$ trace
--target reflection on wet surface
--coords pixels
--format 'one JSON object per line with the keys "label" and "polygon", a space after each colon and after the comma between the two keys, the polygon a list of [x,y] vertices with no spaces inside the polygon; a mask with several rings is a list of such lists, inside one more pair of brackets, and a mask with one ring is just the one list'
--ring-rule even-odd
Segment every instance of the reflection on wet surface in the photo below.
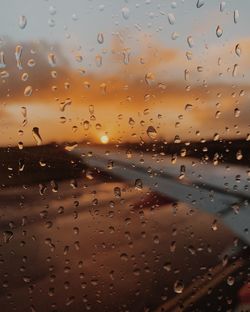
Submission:
{"label": "reflection on wet surface", "polygon": [[215,267],[223,268],[223,252],[234,249],[234,237],[219,221],[215,222],[214,218],[182,203],[174,203],[168,198],[149,191],[145,186],[139,189],[119,181],[105,182],[95,180],[81,179],[77,180],[77,186],[65,181],[59,183],[57,192],[50,187],[40,196],[38,184],[26,189],[19,187],[3,189],[1,193],[1,229],[2,233],[0,252],[0,274],[2,283],[0,304],[3,311],[150,311],[167,302],[175,306],[179,297],[192,285],[196,293],[195,285],[199,280],[205,282],[217,274]]}

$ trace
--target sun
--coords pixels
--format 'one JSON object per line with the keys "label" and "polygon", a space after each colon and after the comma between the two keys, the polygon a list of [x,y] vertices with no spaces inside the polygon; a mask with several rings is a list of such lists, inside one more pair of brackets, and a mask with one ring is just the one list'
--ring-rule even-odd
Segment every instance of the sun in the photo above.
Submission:
{"label": "sun", "polygon": [[109,139],[107,135],[102,135],[100,138],[101,143],[106,144],[109,142]]}

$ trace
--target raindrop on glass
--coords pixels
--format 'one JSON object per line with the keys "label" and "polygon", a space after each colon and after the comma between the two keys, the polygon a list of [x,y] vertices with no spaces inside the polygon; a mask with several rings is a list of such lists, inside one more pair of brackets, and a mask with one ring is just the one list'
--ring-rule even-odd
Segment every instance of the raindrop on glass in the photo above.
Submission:
{"label": "raindrop on glass", "polygon": [[157,133],[156,129],[152,126],[149,126],[147,129],[147,134],[149,138],[154,139],[157,137]]}
{"label": "raindrop on glass", "polygon": [[24,95],[27,96],[31,96],[33,91],[32,86],[27,86],[24,91]]}
{"label": "raindrop on glass", "polygon": [[22,14],[19,18],[19,25],[20,29],[24,29],[26,27],[27,23],[27,18],[23,15]]}
{"label": "raindrop on glass", "polygon": [[222,35],[223,33],[223,32],[222,28],[218,25],[216,29],[216,34],[219,39]]}
{"label": "raindrop on glass", "polygon": [[197,0],[196,6],[197,8],[201,8],[205,3],[205,1],[203,0]]}
{"label": "raindrop on glass", "polygon": [[121,10],[123,18],[127,20],[129,18],[130,12],[129,8],[127,7],[123,7],[125,8],[121,8],[123,9]]}
{"label": "raindrop on glass", "polygon": [[8,231],[4,231],[3,234],[3,239],[4,243],[9,243],[11,239],[12,239],[14,235],[13,236],[13,232],[6,230]]}
{"label": "raindrop on glass", "polygon": [[174,289],[175,293],[180,294],[182,293],[184,288],[184,284],[183,281],[179,280],[177,280],[174,285]]}
{"label": "raindrop on glass", "polygon": [[170,25],[174,25],[175,21],[175,17],[173,13],[168,13],[168,20],[170,24]]}
{"label": "raindrop on glass", "polygon": [[232,72],[232,76],[235,77],[236,77],[238,71],[239,65],[238,64],[234,64],[233,71]]}
{"label": "raindrop on glass", "polygon": [[234,12],[234,23],[236,24],[238,22],[239,18],[239,11],[236,9]]}
{"label": "raindrop on glass", "polygon": [[104,40],[104,36],[103,33],[98,33],[97,37],[97,41],[99,44],[103,44]]}
{"label": "raindrop on glass", "polygon": [[143,186],[142,180],[140,179],[136,179],[135,182],[135,189],[140,190],[142,190]]}
{"label": "raindrop on glass", "polygon": [[194,45],[194,41],[192,36],[191,35],[187,37],[187,42],[190,48],[192,48]]}
{"label": "raindrop on glass", "polygon": [[51,67],[55,67],[56,65],[56,58],[54,53],[49,53],[48,56],[48,60],[49,64]]}
{"label": "raindrop on glass", "polygon": [[220,6],[220,11],[223,12],[225,8],[226,4],[226,2],[225,1],[221,1]]}
{"label": "raindrop on glass", "polygon": [[240,43],[239,45],[238,43],[235,47],[235,54],[239,57],[240,57],[241,53]]}
{"label": "raindrop on glass", "polygon": [[21,58],[23,47],[19,45],[17,45],[15,51],[15,56],[18,69],[22,70],[21,59]]}
{"label": "raindrop on glass", "polygon": [[33,138],[35,139],[37,145],[41,145],[42,143],[42,139],[39,132],[39,128],[38,127],[34,127],[32,131]]}

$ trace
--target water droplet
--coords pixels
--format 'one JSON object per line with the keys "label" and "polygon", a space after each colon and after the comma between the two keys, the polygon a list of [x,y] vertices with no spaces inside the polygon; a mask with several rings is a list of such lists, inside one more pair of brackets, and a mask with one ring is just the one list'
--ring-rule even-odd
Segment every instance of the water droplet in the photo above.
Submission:
{"label": "water droplet", "polygon": [[173,13],[168,13],[168,20],[170,24],[170,25],[174,25],[175,21],[175,17]]}
{"label": "water droplet", "polygon": [[155,244],[159,244],[160,242],[159,236],[157,235],[156,234],[153,238],[154,245]]}
{"label": "water droplet", "polygon": [[49,53],[48,56],[48,60],[49,64],[51,67],[55,67],[56,65],[56,57],[54,53]]}
{"label": "water droplet", "polygon": [[240,110],[237,108],[235,108],[234,111],[234,115],[237,119],[240,115]]}
{"label": "water droplet", "polygon": [[49,12],[51,15],[55,15],[56,13],[56,9],[52,4],[49,8]]}
{"label": "water droplet", "polygon": [[103,33],[98,33],[97,37],[97,41],[99,44],[103,44],[104,40],[104,36]]}
{"label": "water droplet", "polygon": [[24,118],[28,117],[27,116],[27,108],[25,107],[21,107],[21,113]]}
{"label": "water droplet", "polygon": [[89,105],[89,112],[91,115],[94,114],[94,105],[90,104],[92,105]]}
{"label": "water droplet", "polygon": [[140,276],[140,269],[138,268],[136,268],[133,270],[133,274],[136,276]]}
{"label": "water droplet", "polygon": [[174,40],[176,40],[179,36],[180,35],[176,32],[173,32],[171,35],[171,39]]}
{"label": "water droplet", "polygon": [[128,261],[129,258],[127,254],[126,253],[122,253],[120,256],[120,259],[123,261]]}
{"label": "water droplet", "polygon": [[64,124],[64,122],[65,124],[67,120],[66,117],[62,116],[60,118],[60,123]]}
{"label": "water droplet", "polygon": [[80,250],[80,242],[79,241],[75,241],[74,244],[75,249],[78,251]]}
{"label": "water droplet", "polygon": [[99,123],[96,123],[95,127],[98,131],[99,130],[102,128],[102,125]]}
{"label": "water droplet", "polygon": [[222,28],[218,25],[216,29],[216,34],[219,39],[222,35],[223,33],[223,32]]}
{"label": "water droplet", "polygon": [[21,77],[22,81],[27,81],[29,77],[28,73],[23,73]]}
{"label": "water droplet", "polygon": [[114,162],[111,160],[109,160],[107,164],[107,169],[112,170],[114,166]]}
{"label": "water droplet", "polygon": [[128,49],[124,49],[122,53],[123,55],[123,62],[125,65],[129,64],[130,58],[130,50]]}
{"label": "water droplet", "polygon": [[99,55],[96,55],[95,59],[96,65],[97,67],[101,67],[102,65],[102,56],[98,54]]}
{"label": "water droplet", "polygon": [[166,262],[163,266],[164,270],[168,271],[169,273],[171,270],[171,263],[170,262]]}
{"label": "water droplet", "polygon": [[78,54],[75,55],[75,60],[79,63],[81,63],[83,60],[83,56],[82,55],[78,53]]}
{"label": "water droplet", "polygon": [[146,73],[145,77],[145,81],[149,86],[155,79],[155,77],[153,73],[149,72],[147,73]]}
{"label": "water droplet", "polygon": [[72,20],[77,21],[78,19],[78,15],[74,13],[72,15]]}
{"label": "water droplet", "polygon": [[197,8],[201,8],[205,3],[205,1],[203,0],[197,0],[196,6]]}
{"label": "water droplet", "polygon": [[123,9],[121,10],[123,18],[127,20],[129,18],[130,12],[129,8],[127,7],[123,7],[125,8],[121,8]]}
{"label": "water droplet", "polygon": [[19,18],[19,25],[20,29],[24,29],[26,27],[27,23],[27,18],[23,15],[22,14]]}
{"label": "water droplet", "polygon": [[78,144],[76,143],[69,143],[65,146],[65,150],[70,151],[68,152],[75,150],[73,149],[77,148]]}
{"label": "water droplet", "polygon": [[227,283],[230,287],[231,286],[234,284],[235,280],[236,279],[232,276],[228,276],[227,281]]}
{"label": "water droplet", "polygon": [[203,66],[197,66],[197,71],[199,72],[203,72]]}
{"label": "water droplet", "polygon": [[218,133],[215,133],[213,139],[214,141],[218,141],[220,137]]}
{"label": "water droplet", "polygon": [[37,312],[37,311],[34,305],[31,305],[30,308],[30,312]]}
{"label": "water droplet", "polygon": [[238,43],[235,47],[235,52],[238,57],[240,57],[241,53],[240,43],[239,45]]}
{"label": "water droplet", "polygon": [[191,111],[193,107],[193,105],[191,104],[186,104],[185,109],[185,111]]}
{"label": "water droplet", "polygon": [[212,224],[212,229],[213,231],[217,231],[218,229],[218,223],[216,219],[215,219]]}
{"label": "water droplet", "polygon": [[38,127],[34,127],[32,131],[32,134],[35,140],[37,145],[41,145],[42,143],[42,139],[39,132],[39,128]]}
{"label": "water droplet", "polygon": [[83,123],[83,126],[84,130],[88,130],[90,126],[90,125],[89,121],[85,120]]}
{"label": "water droplet", "polygon": [[221,1],[220,6],[220,11],[223,12],[225,8],[226,4],[226,2],[225,1]]}
{"label": "water droplet", "polygon": [[131,150],[127,150],[126,153],[127,158],[130,158],[128,159],[132,158],[132,151]]}
{"label": "water droplet", "polygon": [[189,80],[189,70],[187,69],[185,69],[184,73],[184,77],[185,81]]}
{"label": "water droplet", "polygon": [[184,288],[184,284],[182,280],[177,280],[174,285],[174,289],[175,293],[180,294],[182,293]]}
{"label": "water droplet", "polygon": [[11,239],[12,239],[14,235],[13,232],[9,231],[4,231],[3,234],[3,239],[4,243],[9,243]]}
{"label": "water droplet", "polygon": [[155,139],[157,136],[157,132],[153,126],[149,126],[147,129],[147,135],[150,137],[148,138]]}
{"label": "water droplet", "polygon": [[185,175],[185,170],[186,170],[184,165],[181,165],[180,169],[180,173],[178,178],[181,180],[184,179]]}
{"label": "water droplet", "polygon": [[135,182],[135,189],[140,190],[142,190],[143,186],[142,180],[140,179],[136,179]]}
{"label": "water droplet", "polygon": [[221,113],[221,111],[217,111],[215,114],[215,118],[218,119],[220,117]]}
{"label": "water droplet", "polygon": [[191,255],[195,255],[196,254],[195,249],[192,245],[189,245],[188,247],[188,251],[189,251]]}
{"label": "water droplet", "polygon": [[100,12],[104,11],[105,7],[102,3],[100,6],[99,4],[99,11],[102,11]]}
{"label": "water droplet", "polygon": [[0,77],[3,79],[5,79],[9,77],[10,75],[7,71],[4,71],[0,72]]}
{"label": "water droplet", "polygon": [[236,159],[238,160],[242,160],[243,159],[243,155],[241,150],[238,150],[236,154]]}
{"label": "water droplet", "polygon": [[71,105],[72,103],[72,99],[71,98],[67,98],[66,100],[60,103],[60,111],[63,112],[64,112],[66,107]]}
{"label": "water droplet", "polygon": [[100,85],[100,89],[102,93],[102,94],[106,94],[107,90],[107,86],[106,83],[101,83]]}
{"label": "water droplet", "polygon": [[5,68],[6,67],[4,53],[2,50],[0,53],[0,68]]}
{"label": "water droplet", "polygon": [[177,4],[174,0],[171,4],[171,8],[175,9],[177,6]]}
{"label": "water droplet", "polygon": [[23,146],[23,142],[18,142],[18,146],[19,150],[22,150],[24,145]]}
{"label": "water droplet", "polygon": [[190,48],[192,48],[194,45],[194,41],[192,36],[191,35],[187,37],[187,42]]}
{"label": "water droplet", "polygon": [[93,172],[91,170],[87,170],[86,173],[86,178],[90,180],[93,180],[94,178]]}
{"label": "water droplet", "polygon": [[232,72],[232,76],[235,77],[236,77],[238,71],[239,65],[238,64],[234,64],[233,71]]}
{"label": "water droplet", "polygon": [[69,297],[66,299],[66,301],[65,305],[68,306],[69,306],[74,303],[75,299],[75,297],[73,296]]}
{"label": "water droplet", "polygon": [[57,191],[58,193],[58,185],[56,181],[52,180],[50,183],[52,188],[52,192],[56,193]]}
{"label": "water droplet", "polygon": [[190,60],[188,61],[192,60],[192,52],[191,51],[187,51],[186,54],[187,60]]}
{"label": "water droplet", "polygon": [[41,184],[39,184],[39,191],[40,195],[44,195],[47,188],[45,185]]}
{"label": "water droplet", "polygon": [[121,197],[121,191],[120,187],[115,187],[114,189],[114,193],[115,197],[119,197],[117,198]]}
{"label": "water droplet", "polygon": [[27,96],[31,96],[33,91],[32,86],[27,86],[24,91],[24,95]]}
{"label": "water droplet", "polygon": [[21,45],[17,45],[15,51],[15,56],[18,69],[22,70],[21,58],[23,47]]}
{"label": "water droplet", "polygon": [[133,126],[135,123],[134,119],[131,117],[130,117],[128,122],[129,124],[129,125]]}
{"label": "water droplet", "polygon": [[239,18],[239,11],[236,9],[234,12],[234,23],[236,24],[238,22]]}
{"label": "water droplet", "polygon": [[51,18],[48,19],[48,24],[50,27],[54,27],[56,23],[55,24],[55,19]]}
{"label": "water droplet", "polygon": [[31,58],[31,59],[28,60],[27,65],[30,67],[34,67],[36,64],[35,60]]}
{"label": "water droplet", "polygon": [[187,153],[187,149],[183,148],[182,148],[180,152],[180,156],[183,157],[185,157]]}
{"label": "water droplet", "polygon": [[181,140],[179,135],[176,135],[174,139],[174,143],[178,143],[177,144],[181,143]]}

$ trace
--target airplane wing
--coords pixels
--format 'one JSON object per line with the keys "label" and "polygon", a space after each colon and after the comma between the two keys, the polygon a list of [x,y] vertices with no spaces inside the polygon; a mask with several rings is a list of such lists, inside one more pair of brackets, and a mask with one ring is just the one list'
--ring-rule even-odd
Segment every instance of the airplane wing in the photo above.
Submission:
{"label": "airplane wing", "polygon": [[247,167],[225,164],[214,165],[211,163],[205,163],[198,159],[184,157],[180,157],[174,161],[170,156],[148,153],[131,152],[127,153],[125,149],[107,146],[99,147],[85,147],[79,147],[73,152],[83,157],[85,163],[91,167],[105,171],[126,181],[134,184],[136,188],[150,187],[152,191],[156,191],[177,201],[185,202],[194,207],[214,215],[218,218],[238,236],[247,243],[250,244],[250,236],[249,232],[250,220],[250,195],[248,188],[250,177],[250,172]]}

